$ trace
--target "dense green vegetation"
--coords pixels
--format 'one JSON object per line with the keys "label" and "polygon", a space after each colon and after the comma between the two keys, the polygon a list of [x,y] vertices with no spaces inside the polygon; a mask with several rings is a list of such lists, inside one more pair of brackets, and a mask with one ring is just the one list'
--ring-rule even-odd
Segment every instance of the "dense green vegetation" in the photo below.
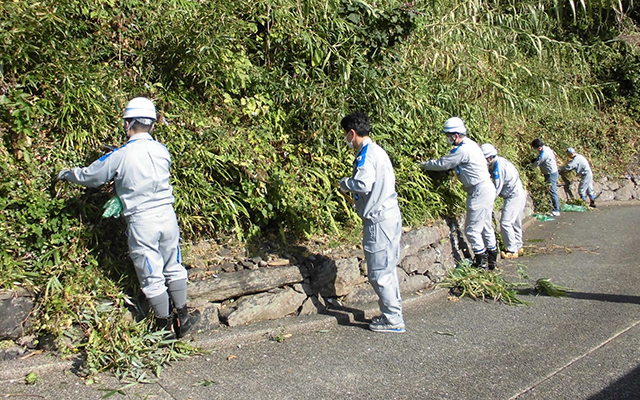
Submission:
{"label": "dense green vegetation", "polygon": [[[124,142],[120,118],[125,103],[134,96],[152,97],[161,115],[154,134],[173,153],[173,181],[181,229],[186,240],[231,236],[243,241],[270,234],[294,243],[320,234],[337,240],[359,222],[334,183],[350,173],[352,157],[338,123],[342,115],[356,109],[366,111],[373,120],[373,138],[388,151],[394,164],[405,225],[418,226],[433,218],[459,212],[463,204],[460,186],[451,178],[432,178],[418,170],[417,161],[442,155],[449,149],[439,131],[444,120],[456,114],[467,121],[470,137],[479,142],[492,141],[501,153],[518,164],[542,211],[547,206],[538,172],[525,168],[532,155],[528,143],[540,136],[559,152],[570,144],[593,161],[597,175],[622,173],[636,165],[636,120],[640,115],[640,62],[635,36],[640,16],[630,2],[596,1],[437,0],[408,3],[394,0],[372,3],[359,0],[199,0],[42,0],[3,1],[0,12],[0,287],[21,285],[37,291],[39,302],[37,330],[60,336],[70,326],[78,323],[86,337],[84,348],[96,348],[106,334],[134,329],[118,318],[115,329],[102,329],[95,304],[100,298],[120,305],[122,293],[135,290],[135,277],[127,257],[122,220],[101,220],[101,208],[110,196],[109,188],[85,189],[53,181],[59,168],[88,164],[103,153],[102,145]],[[88,367],[94,370],[113,364],[101,358]]]}

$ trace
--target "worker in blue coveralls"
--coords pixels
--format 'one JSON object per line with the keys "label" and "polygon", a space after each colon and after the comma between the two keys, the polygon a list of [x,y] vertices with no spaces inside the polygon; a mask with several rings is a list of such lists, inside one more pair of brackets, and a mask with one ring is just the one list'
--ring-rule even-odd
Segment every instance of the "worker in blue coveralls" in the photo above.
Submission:
{"label": "worker in blue coveralls", "polygon": [[526,194],[517,169],[510,161],[503,157],[499,156],[495,147],[488,143],[484,143],[481,148],[489,166],[489,170],[493,179],[496,190],[496,195],[504,199],[504,203],[501,216],[500,224],[502,237],[504,244],[504,249],[501,253],[502,258],[508,259],[512,259],[516,258],[523,253],[523,239],[522,218],[526,204]]}
{"label": "worker in blue coveralls", "polygon": [[560,209],[559,200],[557,192],[558,168],[555,153],[550,147],[546,146],[542,140],[538,138],[532,141],[531,146],[538,151],[539,155],[533,159],[531,161],[533,167],[539,167],[546,181],[550,186],[550,192],[552,205],[553,209],[552,214],[554,216],[560,216]]}
{"label": "worker in blue coveralls", "polygon": [[576,174],[582,178],[579,185],[579,193],[582,200],[586,202],[587,196],[589,197],[590,201],[589,206],[596,209],[595,197],[593,190],[593,174],[588,160],[582,155],[577,153],[574,148],[570,147],[566,151],[567,155],[571,157],[571,161],[560,169],[561,172],[575,170]]}
{"label": "worker in blue coveralls", "polygon": [[[126,144],[103,156],[87,167],[61,170],[57,178],[88,187],[97,187],[114,180],[116,194],[122,204],[122,213],[127,222],[127,231],[129,250],[142,290],[154,312],[158,329],[164,331],[167,338],[179,338],[185,335],[200,318],[199,312],[189,313],[187,309],[187,273],[181,262],[179,243],[180,233],[173,205],[174,201],[173,190],[169,180],[171,160],[170,154],[166,147],[152,138],[151,134],[157,117],[153,101],[139,96],[128,103],[124,112],[124,129],[129,140]],[[176,309],[173,313],[169,300]]]}
{"label": "worker in blue coveralls", "polygon": [[430,171],[443,171],[454,169],[467,195],[466,205],[465,232],[475,254],[473,266],[480,268],[496,269],[498,252],[494,228],[492,222],[492,215],[496,192],[489,173],[484,155],[479,145],[466,136],[467,130],[463,120],[457,117],[452,117],[444,123],[443,133],[447,135],[447,142],[454,146],[450,152],[439,159],[426,161],[421,164],[423,170]]}
{"label": "worker in blue coveralls", "polygon": [[395,176],[392,164],[386,152],[370,138],[370,122],[366,113],[354,112],[341,119],[341,125],[345,132],[347,145],[352,149],[357,149],[357,154],[353,166],[353,176],[342,178],[339,184],[341,191],[353,193],[355,198],[355,208],[363,223],[363,247],[367,265],[368,279],[379,298],[378,303],[382,314],[373,318],[369,326],[372,331],[379,332],[405,333],[405,325],[402,309],[402,303],[396,267],[399,261],[402,229],[402,220],[395,187]]}

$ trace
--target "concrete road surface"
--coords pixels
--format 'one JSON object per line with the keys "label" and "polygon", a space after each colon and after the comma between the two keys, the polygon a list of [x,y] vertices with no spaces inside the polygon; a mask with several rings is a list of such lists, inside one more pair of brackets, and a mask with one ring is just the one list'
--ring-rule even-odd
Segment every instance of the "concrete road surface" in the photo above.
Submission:
{"label": "concrete road surface", "polygon": [[[110,399],[315,399],[580,399],[599,400],[640,399],[640,205],[607,205],[587,213],[564,213],[553,222],[532,222],[525,232],[527,256],[501,264],[506,280],[533,283],[540,278],[550,278],[552,282],[574,289],[569,297],[557,298],[525,294],[518,297],[529,302],[530,306],[509,306],[491,301],[449,300],[444,290],[407,299],[405,306],[406,334],[375,333],[368,330],[362,315],[370,316],[376,309],[370,306],[304,319],[293,318],[240,329],[228,328],[197,339],[198,343],[208,348],[208,354],[175,363],[165,370],[157,383],[125,388]],[[5,362],[0,369],[0,397],[27,399],[99,399],[113,389],[125,386],[104,374],[100,384],[87,386],[71,370],[69,365],[49,356],[37,356],[26,360]],[[34,385],[24,385],[24,375],[33,369],[42,379]],[[281,342],[265,339],[267,331],[292,335]],[[529,278],[519,279],[517,269],[525,270]]]}

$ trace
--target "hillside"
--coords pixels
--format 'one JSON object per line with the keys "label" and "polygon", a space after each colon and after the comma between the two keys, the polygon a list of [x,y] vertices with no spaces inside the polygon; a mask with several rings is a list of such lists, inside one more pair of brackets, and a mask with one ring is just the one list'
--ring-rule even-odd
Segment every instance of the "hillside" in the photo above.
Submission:
{"label": "hillside", "polygon": [[541,176],[524,165],[532,156],[529,142],[539,136],[559,152],[570,145],[592,161],[596,176],[617,176],[637,169],[637,119],[640,114],[640,67],[637,34],[640,15],[633,7],[618,10],[619,2],[489,1],[388,1],[373,3],[357,0],[190,1],[184,0],[98,0],[90,3],[78,0],[11,1],[0,5],[0,250],[2,287],[24,286],[38,294],[39,318],[34,330],[60,337],[70,325],[80,325],[85,336],[97,342],[114,333],[102,326],[95,305],[98,298],[124,305],[126,294],[136,293],[136,279],[127,256],[123,220],[102,220],[102,205],[111,197],[110,188],[85,189],[54,181],[60,168],[87,164],[103,154],[103,145],[123,144],[121,113],[129,98],[146,95],[155,101],[160,117],[154,135],[172,151],[176,208],[184,238],[189,241],[230,237],[244,244],[268,235],[292,244],[318,235],[336,241],[350,234],[360,222],[334,184],[350,172],[352,157],[338,123],[351,110],[363,110],[373,118],[373,138],[388,151],[396,169],[398,191],[405,225],[417,227],[436,217],[460,213],[462,190],[452,177],[432,179],[417,168],[418,161],[444,154],[449,149],[439,130],[448,116],[459,115],[467,122],[470,137],[480,143],[492,141],[503,155],[516,163],[535,199],[541,198]]}

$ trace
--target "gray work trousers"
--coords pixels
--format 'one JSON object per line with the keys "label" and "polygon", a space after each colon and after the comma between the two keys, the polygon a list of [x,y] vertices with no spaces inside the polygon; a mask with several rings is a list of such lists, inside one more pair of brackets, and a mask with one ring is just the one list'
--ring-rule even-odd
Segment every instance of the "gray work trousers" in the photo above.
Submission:
{"label": "gray work trousers", "polygon": [[390,324],[404,323],[402,311],[402,302],[396,268],[400,258],[400,240],[402,232],[402,222],[399,209],[396,216],[375,223],[363,221],[363,244],[364,252],[367,263],[368,279],[379,298],[378,304],[383,315]]}
{"label": "gray work trousers", "polygon": [[167,291],[167,285],[171,282],[187,278],[187,272],[183,266],[179,246],[180,234],[176,216],[172,205],[167,205],[140,212],[127,217],[128,226],[127,231],[129,250],[140,283],[141,289],[147,298],[151,298],[161,295]]}
{"label": "gray work trousers", "polygon": [[526,204],[526,191],[517,188],[506,200],[505,198],[500,222],[502,238],[507,252],[517,253],[519,249],[523,247],[522,218]]}
{"label": "gray work trousers", "polygon": [[467,192],[466,208],[467,210],[465,221],[465,233],[470,243],[475,254],[479,254],[483,252],[487,249],[496,249],[496,238],[492,220],[493,208],[496,195],[496,190],[494,185],[489,179],[476,185]]}
{"label": "gray work trousers", "polygon": [[593,173],[589,172],[582,176],[579,186],[579,193],[582,200],[586,201],[588,195],[589,199],[594,200],[595,196],[593,190]]}

